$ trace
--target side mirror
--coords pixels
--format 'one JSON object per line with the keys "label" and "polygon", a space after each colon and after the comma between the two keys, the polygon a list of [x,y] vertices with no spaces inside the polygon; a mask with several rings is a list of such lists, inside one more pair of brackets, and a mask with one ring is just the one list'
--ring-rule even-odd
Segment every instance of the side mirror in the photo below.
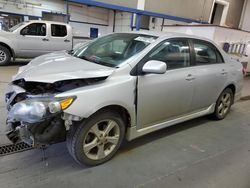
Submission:
{"label": "side mirror", "polygon": [[144,65],[142,69],[143,72],[146,73],[160,74],[164,74],[166,72],[167,68],[167,67],[166,63],[161,61],[155,60],[151,60],[146,63]]}
{"label": "side mirror", "polygon": [[20,35],[25,36],[26,34],[23,29],[22,31],[21,29],[20,34]]}

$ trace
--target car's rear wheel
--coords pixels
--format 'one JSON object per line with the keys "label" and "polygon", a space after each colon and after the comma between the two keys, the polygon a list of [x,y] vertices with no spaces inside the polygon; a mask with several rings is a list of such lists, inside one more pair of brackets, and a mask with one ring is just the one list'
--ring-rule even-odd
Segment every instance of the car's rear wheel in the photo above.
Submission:
{"label": "car's rear wheel", "polygon": [[0,66],[3,65],[8,65],[10,63],[11,57],[10,51],[5,47],[0,45]]}
{"label": "car's rear wheel", "polygon": [[73,157],[78,163],[93,166],[101,164],[107,161],[113,157],[119,148],[123,140],[125,131],[125,126],[124,122],[120,116],[116,113],[112,112],[100,112],[86,120],[80,125],[79,125],[74,133],[69,136],[67,140],[70,153]]}
{"label": "car's rear wheel", "polygon": [[218,99],[216,103],[215,111],[213,115],[213,117],[217,120],[221,120],[225,118],[230,111],[231,107],[233,103],[234,97],[234,95],[231,89],[230,88],[226,88],[221,94]]}

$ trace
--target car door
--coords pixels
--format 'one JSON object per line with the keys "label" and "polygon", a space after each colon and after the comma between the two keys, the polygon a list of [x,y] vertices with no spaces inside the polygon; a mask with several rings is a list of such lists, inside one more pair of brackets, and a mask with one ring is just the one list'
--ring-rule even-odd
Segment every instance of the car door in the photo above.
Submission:
{"label": "car door", "polygon": [[50,42],[51,44],[49,50],[50,48],[50,51],[70,50],[72,49],[72,34],[68,28],[66,24],[51,24],[50,27]]}
{"label": "car door", "polygon": [[195,64],[193,68],[194,70],[194,95],[192,105],[192,110],[198,110],[204,108],[206,108],[216,102],[218,97],[224,88],[227,78],[228,68],[225,64],[222,56],[219,51],[212,43],[201,40],[192,40],[193,45],[193,52]]}
{"label": "car door", "polygon": [[159,123],[169,120],[182,115],[188,112],[191,105],[193,93],[192,70],[189,66],[190,64],[190,50],[188,42],[186,39],[171,39],[161,43],[147,55],[142,61],[143,64],[151,60],[156,60],[164,62],[167,64],[167,70],[165,74],[143,74],[138,76],[137,101],[137,124],[139,129],[147,127]]}
{"label": "car door", "polygon": [[17,38],[17,48],[16,55],[20,57],[26,57],[30,58],[34,57],[50,52],[49,49],[49,45],[48,29],[48,25],[45,23],[41,23],[37,22],[39,23],[32,23],[23,28]]}

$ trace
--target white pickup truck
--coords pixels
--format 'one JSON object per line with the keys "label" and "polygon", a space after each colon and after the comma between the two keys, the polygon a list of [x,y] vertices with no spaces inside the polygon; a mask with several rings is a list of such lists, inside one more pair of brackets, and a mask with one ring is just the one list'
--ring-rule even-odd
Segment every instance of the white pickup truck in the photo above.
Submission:
{"label": "white pickup truck", "polygon": [[70,25],[63,23],[59,22],[43,21],[37,20],[33,21],[23,22],[15,26],[8,31],[0,31],[0,65],[6,65],[10,64],[11,57],[14,61],[16,58],[32,58],[48,53],[55,51],[66,50],[71,50],[73,47],[73,39],[72,28]]}

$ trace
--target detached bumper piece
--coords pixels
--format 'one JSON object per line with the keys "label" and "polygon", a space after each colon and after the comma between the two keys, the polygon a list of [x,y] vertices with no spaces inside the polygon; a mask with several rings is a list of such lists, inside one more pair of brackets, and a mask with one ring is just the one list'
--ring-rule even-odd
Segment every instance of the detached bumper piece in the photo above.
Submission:
{"label": "detached bumper piece", "polygon": [[31,146],[36,147],[52,144],[60,142],[65,141],[66,137],[66,130],[64,125],[64,121],[59,117],[54,117],[43,122],[32,124],[13,124],[9,123],[10,128],[11,126],[11,131],[7,132],[7,136],[14,144],[16,143],[23,142]]}

